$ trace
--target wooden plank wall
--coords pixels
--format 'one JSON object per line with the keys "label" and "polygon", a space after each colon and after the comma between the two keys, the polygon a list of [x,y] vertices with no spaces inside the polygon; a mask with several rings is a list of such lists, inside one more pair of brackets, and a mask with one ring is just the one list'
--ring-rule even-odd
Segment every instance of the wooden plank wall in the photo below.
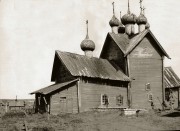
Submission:
{"label": "wooden plank wall", "polygon": [[69,81],[74,79],[74,78],[70,73],[65,66],[60,60],[56,54],[55,56],[53,70],[53,74],[52,74],[54,78],[56,83],[59,83]]}
{"label": "wooden plank wall", "polygon": [[77,97],[77,87],[76,83],[70,85],[69,86],[62,90],[58,92],[57,92],[51,96],[50,109],[50,113],[56,115],[60,113],[76,113],[78,112]]}
{"label": "wooden plank wall", "polygon": [[[162,58],[157,49],[153,45],[153,41],[149,37],[145,37],[137,47],[130,53],[129,57],[130,77],[133,77],[135,80],[132,81],[131,93],[132,97],[132,104],[133,108],[151,108],[151,105],[149,101],[148,100],[148,94],[151,93],[152,93],[153,97],[153,101],[155,105],[156,108],[161,108],[162,98]],[[148,92],[145,88],[146,83],[150,83],[151,90],[149,91]]]}
{"label": "wooden plank wall", "polygon": [[120,67],[123,71],[125,74],[125,58],[123,52],[122,52],[114,41],[111,41],[107,42],[100,57],[101,58],[106,59],[112,62],[113,62]]}
{"label": "wooden plank wall", "polygon": [[108,107],[118,107],[120,106],[116,105],[116,96],[121,95],[122,95],[124,99],[123,100],[123,107],[127,107],[127,87],[120,87],[100,84],[88,83],[83,82],[85,81],[80,81],[79,83],[81,98],[81,105],[80,112],[87,111],[91,110],[91,108],[95,108],[102,107],[101,102],[101,95],[105,94],[108,95],[109,99],[109,103]]}

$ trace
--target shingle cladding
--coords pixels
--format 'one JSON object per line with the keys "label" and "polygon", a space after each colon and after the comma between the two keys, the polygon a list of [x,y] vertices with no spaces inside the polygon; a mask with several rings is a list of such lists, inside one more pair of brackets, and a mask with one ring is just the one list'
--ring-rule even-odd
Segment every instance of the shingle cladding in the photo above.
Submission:
{"label": "shingle cladding", "polygon": [[170,58],[169,56],[160,44],[152,33],[149,29],[147,29],[141,32],[142,33],[135,34],[131,36],[129,36],[126,34],[121,34],[109,33],[109,34],[111,37],[122,51],[123,52],[125,56],[129,54],[139,43],[146,35],[147,34],[149,33],[153,38],[156,42],[157,45],[164,55],[168,58]]}
{"label": "shingle cladding", "polygon": [[31,93],[29,94],[34,94],[38,93],[43,94],[45,95],[53,92],[59,89],[68,85],[77,81],[79,80],[77,79],[74,80],[62,83],[56,84],[51,85],[44,88],[38,90]]}
{"label": "shingle cladding", "polygon": [[179,78],[175,73],[171,67],[165,67],[164,71],[164,75],[165,87],[168,88],[180,87],[180,79]]}
{"label": "shingle cladding", "polygon": [[108,60],[99,58],[91,57],[93,58],[86,57],[88,56],[80,55],[76,54],[67,52],[56,51],[56,55],[57,54],[59,58],[63,63],[69,71],[73,76],[82,76],[86,77],[97,78],[113,80],[126,81],[130,81],[130,78],[123,73],[122,71],[118,70],[117,70],[110,64]]}

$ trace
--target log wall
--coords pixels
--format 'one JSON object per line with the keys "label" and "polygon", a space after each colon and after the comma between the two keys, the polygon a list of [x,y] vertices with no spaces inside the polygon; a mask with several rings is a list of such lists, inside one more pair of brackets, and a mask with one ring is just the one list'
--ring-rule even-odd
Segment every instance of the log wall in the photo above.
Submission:
{"label": "log wall", "polygon": [[[105,106],[101,105],[101,97],[104,93],[105,94],[107,95],[109,99],[109,103],[108,107],[119,107],[121,106],[116,105],[116,96],[121,95],[123,96],[123,105],[121,107],[127,107],[127,86],[125,87],[114,86],[103,84],[87,83],[89,82],[80,81],[79,84],[80,92],[81,96],[81,105],[80,112],[92,110],[90,109],[94,108],[103,107]],[[120,84],[121,86],[121,83]]]}

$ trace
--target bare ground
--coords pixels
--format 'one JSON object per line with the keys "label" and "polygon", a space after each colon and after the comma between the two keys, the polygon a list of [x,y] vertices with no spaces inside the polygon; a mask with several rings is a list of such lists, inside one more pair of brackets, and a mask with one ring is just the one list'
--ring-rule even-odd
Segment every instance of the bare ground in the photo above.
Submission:
{"label": "bare ground", "polygon": [[109,112],[88,112],[77,114],[60,114],[57,116],[50,115],[44,114],[43,115],[39,114],[29,115],[23,118],[14,117],[12,118],[1,118],[0,120],[0,131],[1,131],[1,129],[12,130],[19,130],[23,125],[24,121],[28,122],[27,123],[27,128],[30,130],[35,130],[42,129],[42,131],[49,130],[57,130],[64,131],[62,130],[73,131],[120,131],[118,130],[127,131],[133,131],[138,130],[142,131],[151,130],[180,130],[180,113],[179,111],[155,113],[154,111],[150,111],[147,113],[140,113],[138,117],[134,116],[129,117],[125,116],[121,116],[121,113],[117,111],[113,111]]}

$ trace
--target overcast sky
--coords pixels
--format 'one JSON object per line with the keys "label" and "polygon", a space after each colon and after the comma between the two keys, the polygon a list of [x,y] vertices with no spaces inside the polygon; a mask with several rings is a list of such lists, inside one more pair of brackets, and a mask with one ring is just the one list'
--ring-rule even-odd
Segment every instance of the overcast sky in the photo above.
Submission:
{"label": "overcast sky", "polygon": [[[18,98],[34,98],[34,96],[28,94],[31,92],[54,83],[50,83],[55,50],[59,50],[81,54],[83,54],[80,48],[81,41],[85,38],[86,32],[86,27],[85,22],[87,18],[89,21],[89,36],[96,43],[96,48],[94,52],[94,56],[98,57],[104,42],[106,36],[108,32],[112,32],[108,22],[112,16],[112,2],[115,1],[115,14],[119,19],[119,12],[122,11],[122,15],[127,12],[127,0],[0,0],[0,98],[15,98],[17,94]],[[165,66],[171,66],[180,77],[180,50],[180,34],[180,0],[144,0],[142,4],[146,7],[145,14],[151,26],[150,29],[172,59],[171,60],[165,59]],[[130,0],[130,4],[131,12],[135,13],[138,17],[140,11],[139,6],[139,0]]]}

